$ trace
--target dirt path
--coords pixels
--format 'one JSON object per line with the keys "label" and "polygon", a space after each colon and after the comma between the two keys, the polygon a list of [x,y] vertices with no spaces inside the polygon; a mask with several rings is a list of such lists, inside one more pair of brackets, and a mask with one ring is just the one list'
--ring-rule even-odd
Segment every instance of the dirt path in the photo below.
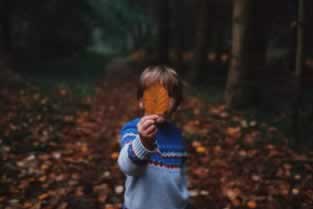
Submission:
{"label": "dirt path", "polygon": [[[98,78],[95,95],[80,99],[73,96],[70,89],[56,88],[54,93],[46,96],[35,86],[24,89],[1,89],[0,94],[1,98],[0,143],[1,174],[0,187],[0,208],[9,209],[118,209],[122,202],[124,178],[117,165],[118,150],[118,133],[123,123],[139,114],[135,96],[137,74],[131,71],[128,64],[120,60],[109,64],[106,79]],[[247,121],[240,114],[226,111],[222,105],[208,104],[188,94],[187,98],[175,116],[175,121],[183,130],[187,142],[189,155],[188,164],[188,180],[192,203],[199,209],[242,208],[266,208],[281,209],[291,208],[310,209],[313,204],[312,153],[296,153],[288,148],[285,143],[286,138],[275,128],[256,121]],[[127,74],[122,73],[125,69],[129,69]]]}

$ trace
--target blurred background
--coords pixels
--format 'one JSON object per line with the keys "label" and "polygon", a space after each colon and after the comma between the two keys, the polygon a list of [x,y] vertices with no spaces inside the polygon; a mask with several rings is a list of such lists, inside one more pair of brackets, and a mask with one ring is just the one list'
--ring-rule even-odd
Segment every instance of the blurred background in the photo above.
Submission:
{"label": "blurred background", "polygon": [[34,209],[67,209],[105,209],[120,208],[123,198],[124,178],[116,163],[119,151],[119,130],[125,122],[139,115],[136,98],[136,86],[139,73],[147,66],[154,64],[165,64],[174,67],[184,81],[185,99],[174,118],[178,125],[183,129],[190,155],[188,162],[189,188],[192,202],[196,208],[264,208],[313,208],[313,93],[313,1],[307,0],[138,0],[43,0],[18,1],[14,0],[1,0],[0,5],[0,161],[0,208],[9,209],[29,208]]}

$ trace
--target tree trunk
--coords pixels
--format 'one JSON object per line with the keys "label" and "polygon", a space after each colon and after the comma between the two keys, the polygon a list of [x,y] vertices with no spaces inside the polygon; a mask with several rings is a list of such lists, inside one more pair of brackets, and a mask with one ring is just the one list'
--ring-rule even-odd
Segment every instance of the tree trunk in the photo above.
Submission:
{"label": "tree trunk", "polygon": [[[304,22],[303,26],[304,26],[303,30],[305,31],[304,36],[304,52],[303,57],[306,61],[311,60],[313,59],[313,21],[312,23],[313,17],[313,1],[307,1],[305,2],[304,13]],[[312,88],[313,86],[312,82],[313,78],[313,74],[312,69],[310,65],[306,64],[304,67],[303,72],[302,89],[308,88]],[[311,110],[309,118],[313,123],[313,103],[311,103]],[[313,142],[312,140],[312,144],[313,146]]]}
{"label": "tree trunk", "polygon": [[270,13],[264,16],[265,7],[266,3],[261,0],[256,0],[252,1],[248,0],[234,0],[233,15],[233,30],[232,34],[233,38],[232,43],[232,57],[228,76],[226,85],[225,96],[225,102],[227,107],[232,108],[237,108],[254,104],[256,104],[258,97],[258,86],[257,84],[259,76],[264,68],[266,60],[266,56],[267,38],[266,34],[270,23]]}
{"label": "tree trunk", "polygon": [[182,74],[184,73],[183,58],[182,56],[184,48],[184,22],[185,1],[183,0],[175,0],[174,3],[175,3],[173,11],[174,15],[174,25],[175,23],[174,30],[174,35],[175,49],[174,53],[175,57],[174,61],[174,65],[177,71],[178,72]]}
{"label": "tree trunk", "polygon": [[158,22],[159,32],[159,39],[158,60],[158,64],[169,64],[169,55],[168,51],[169,47],[169,29],[170,31],[169,24],[169,4],[168,0],[159,0],[158,16],[159,24]]}
{"label": "tree trunk", "polygon": [[3,48],[2,49],[4,52],[5,53],[9,54],[10,53],[12,48],[11,31],[11,7],[10,0],[4,0],[1,4],[1,12],[0,25],[2,33],[2,38],[1,40]]}
{"label": "tree trunk", "polygon": [[250,8],[251,0],[234,0],[233,17],[232,47],[232,55],[230,67],[226,87],[225,98],[225,102],[227,107],[236,107],[242,104],[244,99],[246,100],[247,93],[244,91],[249,91],[243,84],[247,77],[247,71],[246,54],[248,34],[248,23]]}
{"label": "tree trunk", "polygon": [[201,77],[201,72],[206,72],[208,69],[208,46],[209,38],[208,40],[209,30],[209,4],[207,0],[198,0],[194,3],[196,3],[196,7],[195,9],[197,13],[196,20],[195,45],[193,55],[193,62],[192,71],[187,74],[189,74],[189,78],[193,83],[198,82]]}
{"label": "tree trunk", "polygon": [[302,96],[302,83],[303,61],[303,39],[304,35],[303,31],[304,9],[304,0],[298,0],[297,22],[297,26],[296,43],[297,41],[296,56],[295,69],[294,73],[295,77],[295,84],[296,94],[294,102],[293,119],[293,127],[295,140],[297,141],[301,140],[300,119],[299,113],[301,104]]}
{"label": "tree trunk", "polygon": [[304,48],[304,56],[312,58],[313,56],[313,26],[312,22],[313,18],[313,1],[306,1],[305,4],[306,5],[304,9],[305,17],[303,26],[305,31],[304,38],[305,45]]}

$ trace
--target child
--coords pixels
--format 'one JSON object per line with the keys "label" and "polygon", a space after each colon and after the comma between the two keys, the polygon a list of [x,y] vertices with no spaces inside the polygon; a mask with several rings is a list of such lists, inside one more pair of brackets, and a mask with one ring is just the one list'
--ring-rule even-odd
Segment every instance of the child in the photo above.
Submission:
{"label": "child", "polygon": [[120,140],[121,150],[118,160],[118,164],[121,170],[126,176],[123,209],[186,209],[189,201],[189,193],[187,189],[187,181],[185,173],[185,169],[186,151],[182,136],[181,130],[169,121],[170,117],[180,104],[182,100],[182,86],[177,74],[173,69],[165,66],[153,66],[145,69],[141,75],[137,95],[140,109],[144,108],[143,98],[144,90],[153,84],[160,83],[165,87],[168,92],[169,98],[169,111],[162,115],[151,114],[136,118],[126,123],[122,128],[120,132]]}

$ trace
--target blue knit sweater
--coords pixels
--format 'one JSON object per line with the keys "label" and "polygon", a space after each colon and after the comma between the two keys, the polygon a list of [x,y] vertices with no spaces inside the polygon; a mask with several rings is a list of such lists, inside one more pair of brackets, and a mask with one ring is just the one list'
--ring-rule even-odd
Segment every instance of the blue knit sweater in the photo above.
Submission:
{"label": "blue knit sweater", "polygon": [[189,195],[187,188],[187,183],[185,167],[185,161],[187,155],[182,135],[180,129],[170,122],[165,122],[159,126],[156,136],[156,149],[152,150],[145,148],[141,142],[136,126],[141,118],[135,118],[124,125],[120,131],[120,142],[121,150],[118,159],[118,164],[121,170],[126,176],[124,199],[123,207],[129,209],[185,209],[188,203]]}

